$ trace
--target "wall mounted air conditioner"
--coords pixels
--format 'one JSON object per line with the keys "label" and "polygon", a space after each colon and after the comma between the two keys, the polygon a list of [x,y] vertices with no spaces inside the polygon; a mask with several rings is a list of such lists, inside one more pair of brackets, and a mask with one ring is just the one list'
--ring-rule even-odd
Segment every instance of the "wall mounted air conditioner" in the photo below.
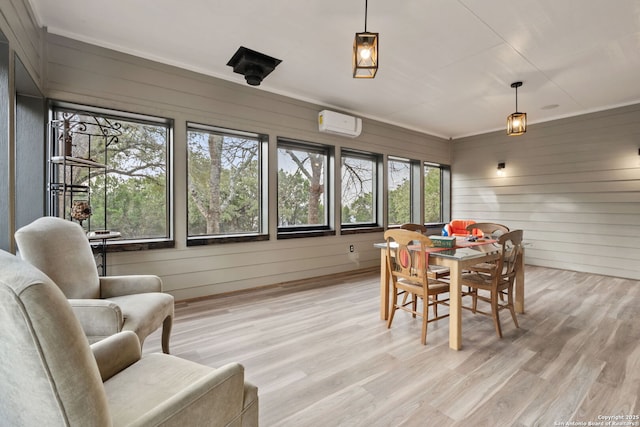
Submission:
{"label": "wall mounted air conditioner", "polygon": [[324,110],[319,113],[318,117],[319,131],[347,137],[354,138],[360,135],[362,130],[362,119],[356,117],[343,114],[327,110]]}

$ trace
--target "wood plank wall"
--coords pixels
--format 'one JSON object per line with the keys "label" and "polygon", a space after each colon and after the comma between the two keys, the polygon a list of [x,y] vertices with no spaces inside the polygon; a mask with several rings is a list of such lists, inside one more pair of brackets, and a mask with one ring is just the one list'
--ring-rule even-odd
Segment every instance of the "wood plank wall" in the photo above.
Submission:
{"label": "wood plank wall", "polygon": [[38,24],[34,14],[27,0],[3,0],[0,9],[0,28],[7,39],[11,48],[20,58],[25,67],[38,87],[42,88],[43,76],[45,31]]}
{"label": "wood plank wall", "polygon": [[[17,146],[16,139],[25,136],[24,129],[16,126],[16,119],[21,118],[16,112],[16,108],[23,107],[20,97],[16,95],[26,82],[36,84],[36,93],[43,84],[43,60],[44,30],[39,27],[32,10],[26,0],[5,0],[0,3],[0,72],[0,249],[15,252],[14,232],[19,221],[16,216],[20,208],[17,198],[16,182],[23,170],[18,171],[20,151]],[[32,194],[40,191],[39,201],[44,200],[44,182],[36,182]],[[42,152],[40,156],[33,156],[36,162],[44,157],[44,140],[41,144]],[[35,210],[42,206],[42,203],[30,207]],[[25,69],[31,77],[25,76]],[[29,205],[25,202],[22,206]]]}
{"label": "wood plank wall", "polygon": [[[453,145],[452,200],[454,217],[498,222],[524,230],[525,239],[530,245],[526,250],[526,263],[636,279],[640,279],[640,135],[640,104],[530,126],[526,134],[518,137],[508,137],[502,131],[455,140]],[[506,177],[497,177],[497,162],[506,162]]]}
{"label": "wood plank wall", "polygon": [[[373,244],[382,240],[382,232],[351,235],[341,235],[276,241],[276,169],[270,170],[269,241],[193,247],[186,247],[186,122],[190,121],[269,135],[269,165],[277,165],[276,140],[278,136],[333,145],[338,155],[342,147],[450,165],[451,143],[443,139],[364,118],[362,136],[352,139],[318,133],[317,115],[324,107],[255,89],[246,85],[222,80],[50,34],[47,38],[47,96],[53,99],[169,118],[175,120],[174,162],[175,208],[175,249],[151,250],[133,253],[109,254],[109,274],[151,273],[162,276],[166,289],[179,299],[190,298],[377,266],[379,262],[379,250],[373,249]],[[349,244],[355,244],[355,254],[348,254]],[[335,217],[339,218],[339,207],[336,203]],[[338,172],[333,182],[339,182]],[[339,191],[333,195],[339,201]]]}

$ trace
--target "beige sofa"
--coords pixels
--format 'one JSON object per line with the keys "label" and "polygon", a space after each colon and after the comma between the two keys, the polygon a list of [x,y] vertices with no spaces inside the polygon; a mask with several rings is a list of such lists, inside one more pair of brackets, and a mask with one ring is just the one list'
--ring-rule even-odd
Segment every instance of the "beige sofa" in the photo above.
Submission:
{"label": "beige sofa", "polygon": [[120,332],[90,346],[66,298],[49,277],[28,263],[4,251],[0,251],[0,379],[0,424],[15,426],[214,426],[245,427],[258,425],[258,403],[257,388],[244,380],[244,368],[235,362],[215,369],[162,353],[142,356],[138,339],[132,331]]}

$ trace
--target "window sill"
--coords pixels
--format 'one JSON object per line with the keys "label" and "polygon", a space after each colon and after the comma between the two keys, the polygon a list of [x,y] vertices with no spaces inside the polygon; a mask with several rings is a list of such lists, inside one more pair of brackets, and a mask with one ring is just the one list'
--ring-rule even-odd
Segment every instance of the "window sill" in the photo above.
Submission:
{"label": "window sill", "polygon": [[345,228],[341,229],[341,235],[348,235],[361,234],[379,232],[383,232],[384,228],[380,226],[373,226],[371,227],[353,227]]}
{"label": "window sill", "polygon": [[187,247],[196,246],[200,246],[220,244],[230,243],[249,242],[265,241],[269,240],[269,234],[261,234],[259,235],[253,234],[251,235],[228,235],[213,237],[214,236],[189,237],[187,241]]}
{"label": "window sill", "polygon": [[283,231],[278,232],[277,238],[278,240],[285,239],[301,238],[312,237],[333,236],[336,234],[335,230],[305,230],[303,231],[299,231],[281,232]]}

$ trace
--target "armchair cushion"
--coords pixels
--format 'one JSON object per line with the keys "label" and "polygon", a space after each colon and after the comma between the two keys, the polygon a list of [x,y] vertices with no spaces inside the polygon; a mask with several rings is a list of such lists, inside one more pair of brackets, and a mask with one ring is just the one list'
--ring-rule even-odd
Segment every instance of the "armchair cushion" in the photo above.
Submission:
{"label": "armchair cushion", "polygon": [[[146,293],[134,294],[110,298],[105,301],[118,305],[124,314],[124,322],[120,330],[126,330],[133,331],[139,338],[142,344],[145,338],[158,328],[162,324],[165,319],[172,319],[174,312],[174,300],[172,296],[167,294],[156,292]],[[170,332],[171,325],[164,327],[169,329],[165,332]]]}
{"label": "armchair cushion", "polygon": [[[214,369],[185,360],[166,355],[151,354],[146,356],[122,373],[114,376],[105,382],[105,388],[114,420],[114,425],[167,425],[184,427],[194,425],[234,425],[233,420],[239,420],[243,409],[244,385],[244,367],[234,362],[218,369]],[[213,423],[211,419],[213,413],[217,422]]]}

